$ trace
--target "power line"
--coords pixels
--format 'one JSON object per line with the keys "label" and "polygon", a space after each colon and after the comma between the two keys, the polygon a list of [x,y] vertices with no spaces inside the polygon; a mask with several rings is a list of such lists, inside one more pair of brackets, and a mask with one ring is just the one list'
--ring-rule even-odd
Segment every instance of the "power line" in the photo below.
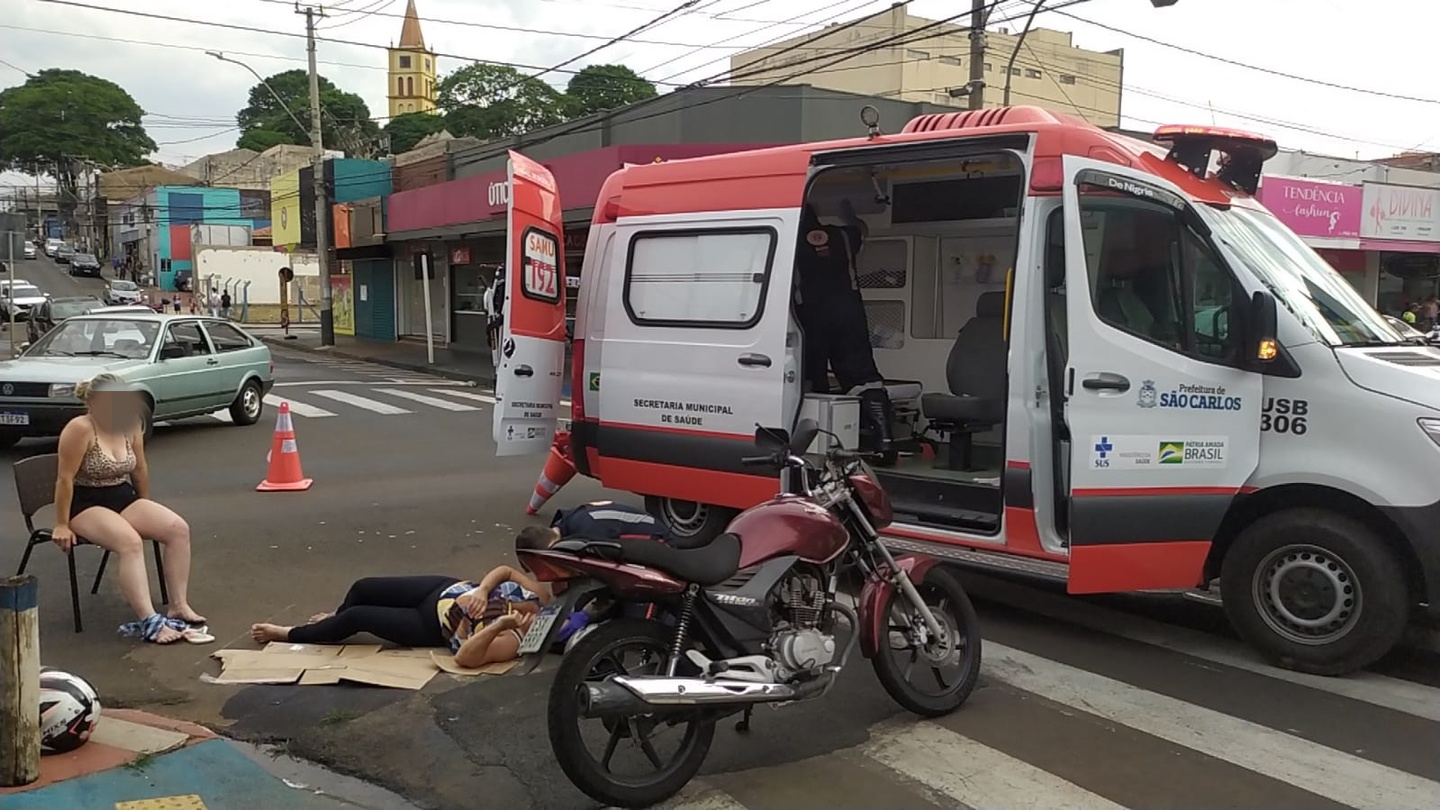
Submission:
{"label": "power line", "polygon": [[[636,35],[661,24],[665,21],[686,10],[695,6],[700,0],[687,0],[678,6],[629,31],[555,65],[530,76],[529,79],[537,79],[546,74],[566,67],[582,59],[628,39]],[[640,40],[631,40],[638,43]]]}
{"label": "power line", "polygon": [[1062,13],[1058,8],[1047,10],[1095,27],[1142,41],[1221,63],[1275,76],[1326,87],[1393,99],[1440,105],[1440,99],[1415,96],[1343,84],[1286,72],[1212,54],[1150,37],[1087,19],[1071,13]]}

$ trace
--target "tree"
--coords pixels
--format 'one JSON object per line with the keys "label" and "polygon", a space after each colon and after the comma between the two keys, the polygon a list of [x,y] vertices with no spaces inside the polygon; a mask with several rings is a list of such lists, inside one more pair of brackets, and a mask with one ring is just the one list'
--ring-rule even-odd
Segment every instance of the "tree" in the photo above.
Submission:
{"label": "tree", "polygon": [[598,64],[585,67],[571,78],[566,89],[568,116],[573,118],[613,109],[658,96],[655,86],[627,66],[618,64]]}
{"label": "tree", "polygon": [[48,69],[28,77],[26,83],[0,91],[0,168],[50,175],[57,182],[63,206],[70,215],[77,199],[77,176],[87,163],[103,167],[128,167],[146,164],[146,157],[157,150],[157,144],[147,135],[141,121],[143,110],[124,89],[110,81],[72,70]]}
{"label": "tree", "polygon": [[475,63],[450,73],[437,85],[437,105],[444,111],[447,129],[457,136],[470,136],[487,139],[515,135],[565,121],[566,97],[541,79],[528,76],[509,66]]}
{"label": "tree", "polygon": [[[309,132],[309,81],[307,71],[296,69],[274,74],[250,89],[246,106],[237,113],[237,123],[242,131],[236,145],[261,150],[281,143],[307,145],[311,143]],[[366,156],[373,152],[379,131],[366,104],[359,95],[341,90],[322,75],[318,80],[322,119],[322,138],[326,147],[341,149],[352,155]],[[287,106],[298,122],[285,111]],[[285,102],[282,107],[276,95]]]}
{"label": "tree", "polygon": [[444,118],[436,114],[416,112],[397,116],[384,126],[382,131],[389,137],[391,154],[399,154],[412,150],[421,139],[446,129],[446,122]]}

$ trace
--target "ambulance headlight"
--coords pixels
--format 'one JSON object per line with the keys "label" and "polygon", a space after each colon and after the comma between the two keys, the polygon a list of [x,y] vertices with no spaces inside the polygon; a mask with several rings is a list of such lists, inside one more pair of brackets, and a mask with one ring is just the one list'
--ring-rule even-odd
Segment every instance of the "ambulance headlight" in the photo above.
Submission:
{"label": "ambulance headlight", "polygon": [[1417,420],[1420,428],[1438,446],[1440,446],[1440,418],[1421,418]]}

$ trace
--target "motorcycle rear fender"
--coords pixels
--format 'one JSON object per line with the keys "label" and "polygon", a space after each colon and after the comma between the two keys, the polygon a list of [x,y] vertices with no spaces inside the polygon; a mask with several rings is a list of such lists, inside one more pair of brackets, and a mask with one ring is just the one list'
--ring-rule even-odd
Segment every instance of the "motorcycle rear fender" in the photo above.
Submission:
{"label": "motorcycle rear fender", "polygon": [[562,596],[557,597],[559,608],[557,620],[552,623],[545,640],[538,651],[527,656],[517,674],[524,675],[531,673],[546,656],[572,613],[583,600],[597,592],[609,590],[604,582],[594,579],[573,579],[566,582],[567,586]]}
{"label": "motorcycle rear fender", "polygon": [[[873,659],[880,649],[882,641],[888,636],[886,609],[895,587],[885,579],[872,579],[865,582],[860,597],[858,614],[861,624],[860,648],[863,656],[868,659]],[[896,558],[897,567],[917,586],[923,582],[929,570],[939,563],[934,557],[907,555]]]}
{"label": "motorcycle rear fender", "polygon": [[619,599],[630,601],[654,601],[656,597],[666,597],[683,593],[687,586],[684,582],[656,569],[550,549],[540,550],[518,549],[517,558],[542,582],[562,582],[578,577],[589,577],[601,581]]}

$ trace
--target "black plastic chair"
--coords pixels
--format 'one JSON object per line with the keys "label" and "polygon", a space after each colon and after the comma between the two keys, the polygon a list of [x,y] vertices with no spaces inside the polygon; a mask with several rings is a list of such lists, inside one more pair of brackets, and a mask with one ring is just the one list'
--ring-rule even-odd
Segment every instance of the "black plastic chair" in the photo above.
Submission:
{"label": "black plastic chair", "polygon": [[[59,457],[55,454],[46,454],[23,459],[13,464],[18,499],[29,536],[16,576],[24,574],[35,546],[51,543],[51,530],[47,528],[36,528],[33,517],[43,508],[53,504]],[[73,552],[83,545],[93,545],[89,541],[77,536],[76,546],[66,555],[67,560],[74,627],[76,633],[83,632],[78,580]],[[151,540],[159,583],[162,604],[169,604],[160,543]],[[96,595],[100,586],[111,552],[105,549],[90,592]]]}

